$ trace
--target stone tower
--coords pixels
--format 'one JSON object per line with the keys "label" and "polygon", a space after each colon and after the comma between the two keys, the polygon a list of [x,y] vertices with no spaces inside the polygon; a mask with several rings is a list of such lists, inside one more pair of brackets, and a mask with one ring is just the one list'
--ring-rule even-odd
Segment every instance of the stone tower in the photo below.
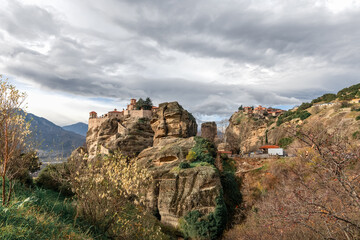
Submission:
{"label": "stone tower", "polygon": [[94,111],[93,111],[89,113],[89,117],[90,119],[93,118],[97,118],[97,113]]}

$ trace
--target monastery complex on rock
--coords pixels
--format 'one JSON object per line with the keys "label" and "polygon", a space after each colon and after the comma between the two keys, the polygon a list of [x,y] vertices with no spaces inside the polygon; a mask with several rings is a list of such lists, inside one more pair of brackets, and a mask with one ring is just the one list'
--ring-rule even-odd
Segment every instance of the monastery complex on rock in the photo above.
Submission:
{"label": "monastery complex on rock", "polygon": [[89,129],[95,127],[100,126],[106,119],[113,118],[126,118],[130,117],[137,118],[151,118],[153,113],[158,107],[154,106],[153,105],[151,110],[143,110],[145,109],[136,110],[136,99],[131,99],[131,101],[129,105],[127,105],[126,111],[124,108],[121,112],[116,109],[112,110],[114,111],[109,111],[108,113],[98,117],[97,113],[94,111],[90,112],[88,127]]}

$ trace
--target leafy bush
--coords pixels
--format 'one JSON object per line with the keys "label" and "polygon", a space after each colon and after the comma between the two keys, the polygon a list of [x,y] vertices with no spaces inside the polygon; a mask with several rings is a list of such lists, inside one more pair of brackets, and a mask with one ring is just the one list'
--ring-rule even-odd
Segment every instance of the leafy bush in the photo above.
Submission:
{"label": "leafy bush", "polygon": [[182,162],[179,164],[179,168],[182,169],[190,168],[190,164],[186,162]]}
{"label": "leafy bush", "polygon": [[360,120],[360,115],[355,118],[356,120]]}
{"label": "leafy bush", "polygon": [[289,137],[284,137],[286,138],[281,138],[279,141],[278,145],[283,148],[285,148],[289,146],[293,141],[293,139]]}
{"label": "leafy bush", "polygon": [[220,195],[216,200],[216,207],[214,212],[207,215],[208,216],[204,216],[198,211],[192,211],[188,213],[185,217],[180,220],[180,226],[186,238],[209,240],[212,239],[217,239],[222,233],[226,225],[227,211],[223,197]]}
{"label": "leafy bush", "polygon": [[42,169],[37,179],[36,180],[36,184],[40,187],[47,189],[48,189],[59,192],[66,196],[71,196],[74,194],[71,190],[71,186],[69,182],[70,175],[70,171],[67,163],[62,163],[60,164],[51,164]]}
{"label": "leafy bush", "polygon": [[212,164],[214,164],[215,159],[216,155],[216,152],[214,144],[207,140],[201,137],[195,137],[195,145],[189,152],[186,158],[188,161],[193,162],[197,161],[202,162],[206,162]]}
{"label": "leafy bush", "polygon": [[306,111],[304,111],[299,113],[298,112],[297,117],[298,117],[302,120],[304,120],[312,115],[308,112]]}
{"label": "leafy bush", "polygon": [[152,181],[152,177],[148,169],[139,167],[137,161],[133,161],[118,153],[116,153],[108,156],[90,161],[85,156],[82,162],[75,159],[69,160],[72,165],[71,172],[71,181],[77,200],[77,212],[99,230],[106,233],[106,236],[111,239],[164,239],[165,237],[156,221],[155,217],[146,214],[141,208],[134,205],[132,201],[143,203],[144,197],[144,190],[148,184]]}
{"label": "leafy bush", "polygon": [[351,111],[360,111],[360,108],[353,107],[352,106]]}

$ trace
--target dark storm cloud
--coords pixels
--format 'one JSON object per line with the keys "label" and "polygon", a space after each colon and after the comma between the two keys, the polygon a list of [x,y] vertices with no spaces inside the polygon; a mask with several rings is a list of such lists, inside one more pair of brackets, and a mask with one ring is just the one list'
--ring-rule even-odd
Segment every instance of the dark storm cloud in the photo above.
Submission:
{"label": "dark storm cloud", "polygon": [[[276,65],[278,61],[286,60],[288,54],[293,57],[314,56],[339,64],[359,64],[359,58],[358,51],[352,51],[356,48],[356,43],[360,38],[360,29],[356,27],[360,20],[360,12],[347,12],[338,16],[322,8],[316,8],[312,6],[301,5],[295,1],[288,1],[284,3],[277,2],[273,4],[282,4],[284,8],[282,13],[262,10],[253,10],[247,7],[248,1],[234,1],[229,1],[225,10],[218,1],[171,1],[167,4],[157,1],[141,1],[146,5],[137,4],[137,1],[129,1],[139,9],[136,22],[123,21],[115,18],[116,23],[128,28],[137,31],[139,35],[146,35],[169,47],[194,54],[213,57],[227,58],[236,61],[252,62],[257,64]],[[303,11],[296,11],[296,7],[308,7]],[[219,8],[218,12],[206,12],[209,8],[213,10]],[[144,14],[144,12],[156,13],[156,18],[149,14]]]}
{"label": "dark storm cloud", "polygon": [[[109,97],[119,99],[137,98],[150,96],[156,103],[177,100],[193,113],[226,115],[232,113],[240,104],[247,105],[261,104],[266,105],[298,104],[318,96],[326,92],[334,92],[344,87],[359,82],[360,48],[359,50],[360,30],[357,25],[360,20],[360,12],[355,10],[334,14],[322,7],[314,7],[312,1],[273,1],[276,11],[265,7],[254,1],[207,0],[191,1],[187,0],[179,1],[142,0],[138,1],[114,1],[109,0],[101,3],[97,1],[82,1],[76,2],[83,11],[80,17],[90,21],[94,18],[99,18],[108,24],[96,26],[79,26],[65,20],[46,8],[29,4],[23,4],[16,1],[9,1],[6,9],[0,10],[0,65],[5,73],[35,82],[45,89],[53,89],[63,92],[92,97]],[[180,65],[182,61],[223,61],[223,68],[230,68],[229,73],[218,72],[219,79],[197,79],[200,70],[190,64]],[[249,64],[258,69],[250,71],[250,77],[244,73]],[[267,75],[262,72],[262,68],[271,72],[275,75]],[[168,68],[172,64],[177,64],[172,68]]]}

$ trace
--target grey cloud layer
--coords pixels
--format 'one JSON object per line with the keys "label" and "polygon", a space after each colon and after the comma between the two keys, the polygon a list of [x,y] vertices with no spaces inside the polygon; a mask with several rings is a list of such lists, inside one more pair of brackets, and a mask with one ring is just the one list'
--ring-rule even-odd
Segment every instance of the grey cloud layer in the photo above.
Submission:
{"label": "grey cloud layer", "polygon": [[[349,85],[359,82],[360,30],[357,25],[360,21],[360,12],[356,10],[334,14],[321,7],[314,7],[311,1],[273,1],[276,11],[263,5],[266,1],[178,1],[109,1],[98,4],[98,1],[77,1],[81,8],[92,10],[96,15],[83,16],[88,18],[99,17],[108,23],[103,29],[90,26],[80,27],[59,18],[55,13],[43,7],[8,0],[7,8],[0,10],[0,65],[4,74],[21,77],[37,83],[46,88],[92,97],[110,97],[123,99],[150,96],[157,102],[177,100],[194,113],[226,115],[231,113],[241,104],[259,104],[268,105],[297,104],[302,101],[311,99],[327,91],[335,91]],[[228,74],[218,73],[221,79],[207,81],[196,79],[198,69],[185,69],[180,65],[174,66],[179,72],[184,71],[189,73],[187,78],[177,77],[171,72],[152,73],[152,64],[159,66],[172,64],[180,54],[190,56],[198,61],[215,59],[224,63],[223,68],[229,67],[231,73],[239,70],[239,74]],[[248,64],[275,73],[271,75],[251,74],[252,79],[241,75]],[[42,47],[43,51],[36,50],[33,45]],[[118,33],[119,27],[125,34]],[[258,81],[262,84],[249,84]]]}

